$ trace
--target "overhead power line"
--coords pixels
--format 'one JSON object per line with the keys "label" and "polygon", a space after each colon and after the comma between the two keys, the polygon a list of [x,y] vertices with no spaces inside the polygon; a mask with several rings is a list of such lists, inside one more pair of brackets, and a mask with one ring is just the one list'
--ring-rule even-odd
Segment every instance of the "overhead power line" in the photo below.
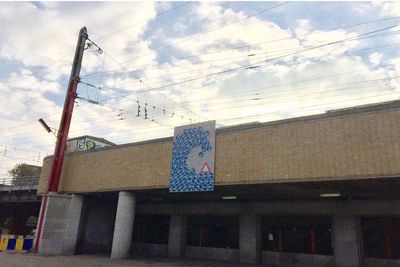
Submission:
{"label": "overhead power line", "polygon": [[[146,19],[139,22],[133,24],[121,29],[115,31],[107,34],[96,39],[94,40],[97,42],[104,39],[108,38],[114,35],[122,32],[135,27],[149,21],[150,20]],[[176,10],[189,4],[191,4],[191,2],[185,2],[181,4],[165,11],[159,13],[154,17],[156,18],[160,17],[171,12]]]}
{"label": "overhead power line", "polygon": [[[305,48],[292,48],[288,49],[284,49],[272,51],[268,50],[262,50],[256,53],[248,54],[250,53],[243,53],[243,55],[233,56],[221,58],[210,60],[206,60],[200,61],[196,63],[190,62],[191,63],[176,64],[170,67],[179,67],[194,66],[203,65],[207,64],[209,66],[196,69],[187,70],[178,72],[168,72],[168,77],[174,76],[178,74],[191,73],[204,70],[209,70],[213,68],[219,68],[224,66],[236,64],[246,62],[244,61],[238,61],[237,58],[246,58],[246,60],[253,60],[261,58],[265,58],[265,56],[278,56],[284,52],[289,52],[300,51]],[[338,54],[349,53],[353,53],[361,51],[365,51],[373,49],[379,49],[397,45],[400,43],[391,43],[382,45],[369,47],[353,50],[343,52],[339,52]],[[89,74],[83,77],[83,78],[103,76],[105,72],[98,73],[94,72],[93,75]],[[160,67],[154,67],[156,68],[151,68],[131,70],[137,72],[153,70],[160,70]],[[157,79],[160,79],[160,75],[154,76],[146,77],[146,81]],[[228,61],[228,63],[217,65],[211,65],[208,63],[218,62],[222,61]],[[120,70],[112,73],[122,72]]]}
{"label": "overhead power line", "polygon": [[[359,81],[351,82],[335,87],[329,87],[319,86],[298,88],[294,89],[281,91],[277,92],[270,92],[251,94],[261,100],[267,100],[267,98],[277,100],[292,99],[296,99],[303,100],[306,98],[298,97],[293,94],[304,94],[310,92],[313,97],[315,93],[321,94],[322,93],[339,93],[344,90],[349,90],[363,88],[376,87],[378,82],[382,82],[390,80],[390,78],[384,78],[380,79],[375,79],[363,81]],[[250,99],[246,98],[248,99],[243,99],[227,101],[220,103],[211,104],[214,101],[206,101],[207,105],[211,111],[215,111],[211,106],[216,106],[218,110],[222,110],[231,109],[231,107],[226,108],[222,108],[224,104],[228,104],[236,108],[248,107],[255,106],[253,107],[259,106],[259,102],[252,101],[255,99]],[[133,109],[134,110],[124,110],[126,109],[117,111],[123,113],[124,120],[130,120],[126,118],[133,117],[134,120],[137,116],[137,111]],[[101,121],[107,123],[111,121],[116,121],[119,114],[115,114],[114,116],[109,119],[102,118],[104,119]],[[252,102],[249,104],[240,106],[234,105],[239,102]],[[155,116],[160,119],[164,114],[160,114]],[[288,97],[287,92],[295,92]],[[307,99],[312,99],[312,97]]]}
{"label": "overhead power line", "polygon": [[[0,145],[0,148],[4,148],[3,151],[6,150],[10,151],[11,152],[20,152],[18,151],[29,152],[35,154],[41,153],[42,151],[26,149],[25,147],[16,145],[8,144],[2,144],[4,145]],[[1,155],[1,151],[0,149],[0,153]]]}
{"label": "overhead power line", "polygon": [[[103,53],[109,57],[112,60],[117,63],[121,64],[122,67],[125,67],[114,58],[109,54],[102,50],[98,45],[88,38],[86,39],[91,42],[94,46],[98,47],[102,52]],[[164,97],[164,98],[176,103],[176,101],[160,93],[157,94],[159,94]],[[200,118],[202,118],[201,116],[188,109],[189,112]],[[139,80],[139,81],[148,87],[151,88],[149,85],[140,79]],[[128,71],[127,73],[132,76],[136,79],[136,78],[133,73]],[[152,120],[151,121],[160,125],[160,123],[156,121]],[[96,87],[90,84],[86,84],[89,85],[96,88]]]}
{"label": "overhead power line", "polygon": [[[255,94],[253,92],[259,92],[268,89],[278,88],[292,85],[302,83],[318,80],[328,79],[328,78],[346,75],[347,74],[351,74],[364,71],[368,71],[364,68],[362,69],[354,70],[354,71],[338,73],[324,76],[317,77],[309,79],[293,81],[293,82],[276,85],[272,85],[256,88],[247,88],[246,93],[232,94],[224,95],[210,98],[206,98],[190,101],[178,102],[181,104],[194,103],[207,101],[208,103],[212,102],[217,101],[224,98],[231,97],[236,97]],[[384,80],[391,79],[394,77],[385,77],[387,78],[371,80],[355,82],[350,83],[350,84],[375,81],[380,80]],[[176,108],[171,110],[169,105],[168,107],[168,113],[178,112],[179,108],[177,110]],[[392,64],[388,64],[380,66],[382,67],[391,66],[395,66]],[[286,92],[300,90],[298,89],[290,89]],[[116,112],[120,109],[116,108],[112,112]],[[85,110],[85,115],[89,114]],[[153,104],[149,104],[150,106],[154,106]],[[156,109],[161,110],[159,107]],[[90,115],[93,112],[89,112]],[[341,86],[343,85],[345,84],[341,84]]]}
{"label": "overhead power line", "polygon": [[[164,75],[168,75],[168,80],[162,79],[165,81],[171,81],[179,78],[184,80],[199,76],[190,75],[179,77],[181,73],[182,74],[200,72],[205,70],[209,70],[213,69],[222,68],[222,67],[236,64],[248,63],[250,59],[243,61],[236,61],[229,64],[215,65],[203,68],[179,72],[167,73]],[[399,42],[394,44],[384,45],[371,47],[360,49],[330,54],[331,55],[338,55],[347,54],[345,55],[353,54],[357,52],[383,48],[400,44]],[[120,87],[121,85],[125,86],[132,85],[136,82],[132,81],[124,82],[115,83],[107,88],[112,89],[111,87]],[[146,78],[147,82],[154,80],[161,80],[160,75],[156,76],[151,76]],[[255,59],[265,58],[264,54],[257,57],[252,57],[251,60],[257,60]],[[215,73],[215,70],[206,74],[200,74],[202,75],[206,75],[210,74]],[[300,51],[303,49],[297,49],[294,51]],[[242,70],[250,69],[251,67],[244,69]],[[251,66],[256,67],[258,66]],[[159,85],[162,86],[164,85]]]}
{"label": "overhead power line", "polygon": [[306,48],[301,51],[290,53],[280,56],[260,61],[242,66],[232,68],[205,75],[203,75],[189,79],[169,84],[157,87],[155,87],[145,90],[135,92],[136,94],[143,93],[147,93],[151,91],[154,91],[174,86],[193,81],[206,78],[223,74],[243,69],[263,63],[265,63],[279,59],[300,54],[305,52],[310,51],[327,46],[338,44],[344,42],[353,41],[368,37],[368,35],[375,33],[385,31],[397,27],[397,25],[392,25],[394,26],[387,27],[372,31],[361,34],[356,37],[350,37],[346,38],[336,41],[330,42],[320,45],[315,46],[308,48]]}
{"label": "overhead power line", "polygon": [[[242,97],[248,95],[254,95],[255,93],[259,93],[264,91],[267,89],[273,89],[299,84],[308,82],[313,81],[326,79],[359,72],[365,71],[365,69],[348,72],[339,73],[323,76],[302,80],[292,81],[294,82],[285,83],[277,85],[271,85],[255,88],[251,88],[244,93],[230,94],[222,95],[217,97],[197,99],[195,100],[180,102],[183,103],[189,103],[208,102],[216,99],[220,99],[236,97]],[[304,88],[310,88],[305,86],[298,88],[293,88],[279,92],[290,92],[300,90]],[[365,81],[353,82],[350,84],[356,83],[369,82],[372,80],[367,80]],[[380,80],[387,80],[393,77],[386,77],[388,78],[377,79]],[[375,79],[371,81],[376,81]],[[343,84],[345,85],[349,83]]]}
{"label": "overhead power line", "polygon": [[[150,89],[154,89],[141,79],[140,78],[136,78],[134,74],[130,71],[123,65],[118,61],[110,55],[108,53],[104,52],[104,54],[108,56],[109,58],[115,62],[120,64],[121,66],[121,67],[125,68],[127,73],[135,79],[138,79],[138,81],[146,86]],[[179,103],[170,97],[164,95],[158,92],[156,92],[166,99],[170,101],[179,105]],[[200,118],[204,120],[208,120],[202,116],[201,115],[194,112],[187,108],[186,109],[187,111]]]}
{"label": "overhead power line", "polygon": [[[400,96],[400,92],[391,92],[393,93],[382,94],[378,94],[373,96],[361,97],[358,96],[353,99],[349,99],[336,102],[327,103],[316,105],[310,106],[308,107],[313,109],[309,110],[303,110],[304,111],[308,111],[325,109],[325,110],[329,109],[329,110],[334,109],[336,109],[331,107],[329,108],[324,108],[324,106],[326,106],[336,104],[341,104],[349,102],[354,103],[352,102],[357,101],[374,98],[385,96]],[[284,110],[269,112],[258,114],[246,116],[235,117],[221,118],[217,120],[235,120],[247,118],[255,118],[264,116],[272,114],[292,112],[298,112],[302,110],[297,109],[284,109]]]}
{"label": "overhead power line", "polygon": [[[246,93],[227,94],[219,96],[204,98],[193,100],[188,101],[180,102],[182,104],[203,103],[207,103],[207,104],[215,102],[226,98],[230,98],[243,97],[247,95],[254,95],[269,94],[269,96],[273,96],[282,92],[288,93],[290,92],[297,91],[301,90],[302,92],[307,91],[316,87],[312,87],[306,86],[298,88],[293,88],[275,93],[264,92],[265,90],[269,90],[303,83],[331,78],[359,72],[366,71],[365,69],[359,69],[349,72],[338,73],[330,75],[317,77],[303,80],[299,80],[288,83],[285,83],[277,85],[271,85],[255,88],[246,88]],[[381,81],[389,81],[395,77],[384,77],[386,78],[375,79],[363,81],[359,81],[342,84],[340,86],[352,84],[357,84],[374,82]],[[169,109],[171,107],[165,106]],[[304,88],[308,88],[305,91]]]}
{"label": "overhead power line", "polygon": [[[328,78],[335,77],[359,72],[368,71],[363,68],[361,69],[355,70],[348,72],[335,73],[328,75],[301,80],[293,81],[293,82],[276,85],[271,85],[258,88],[246,88],[247,93],[231,94],[225,95],[209,98],[204,98],[196,100],[190,101],[179,102],[180,104],[195,103],[204,101],[211,102],[221,99],[229,97],[237,97],[241,95],[249,95],[253,92],[259,92],[263,90],[283,87],[317,80],[330,79]],[[24,126],[33,123],[37,123],[36,118],[34,121],[25,123],[21,125],[17,126],[18,127]],[[7,131],[13,134],[13,128],[3,129],[3,131]],[[85,115],[90,114],[96,114],[96,111],[91,112],[85,111]],[[395,64],[386,64],[379,67],[395,66]],[[25,126],[22,130],[26,131],[33,128],[32,127],[26,128]],[[169,112],[177,112],[180,110],[175,108]],[[59,114],[55,114],[51,116],[52,117],[59,117]],[[166,106],[168,110],[171,107]],[[110,100],[115,99],[114,97]],[[117,110],[119,109],[116,109],[113,111]],[[51,118],[49,117],[45,119]]]}
{"label": "overhead power line", "polygon": [[319,78],[321,78],[320,76]]}
{"label": "overhead power line", "polygon": [[[311,94],[319,93],[317,94],[330,92],[335,93],[335,92],[339,93],[343,90],[364,89],[369,87],[373,87],[378,85],[377,83],[387,82],[391,80],[391,78],[384,78],[380,79],[376,79],[358,82],[352,82],[344,84],[339,85],[336,87],[332,87],[318,86],[298,88],[283,90],[276,92],[266,92],[246,94],[252,97],[251,99],[247,98],[243,98],[244,94],[236,97],[241,97],[241,99],[224,101],[222,102],[216,102],[223,100],[221,98],[214,101],[210,100],[206,102],[199,102],[201,103],[205,103],[209,106],[216,106],[219,108],[225,104],[230,104],[230,105],[241,102],[247,102],[257,100],[268,100],[267,98],[276,100],[283,99],[292,99],[296,98],[296,95],[308,93]],[[290,92],[290,96],[286,95]],[[232,98],[236,98],[233,95]],[[400,76],[396,76],[396,78]],[[257,104],[253,104],[254,106]],[[215,109],[212,110],[215,111]]]}
{"label": "overhead power line", "polygon": [[[300,35],[287,37],[285,38],[281,38],[273,40],[268,40],[268,41],[251,44],[239,46],[228,48],[213,50],[210,52],[193,55],[185,57],[179,57],[174,59],[179,60],[184,60],[213,54],[220,53],[226,51],[236,50],[245,48],[258,46],[266,44],[278,42],[303,37],[314,35],[321,32],[317,30],[307,34]],[[387,21],[400,18],[400,16],[391,17],[363,22],[337,27],[332,28],[324,31],[333,31],[341,29],[345,29],[354,27],[364,25],[380,22]],[[131,66],[136,68],[139,67],[146,67],[154,64],[140,64],[142,65],[137,65]],[[108,73],[117,72],[121,70],[119,69],[115,70],[106,71],[102,72],[103,74]],[[120,63],[125,64],[130,62],[135,59],[130,59],[126,61],[123,61]],[[98,72],[94,72],[85,76],[85,77],[94,75],[100,73]],[[170,62],[169,60],[165,61],[159,61],[158,64]],[[111,68],[120,66],[117,64],[110,67]]]}
{"label": "overhead power line", "polygon": [[237,23],[255,16],[265,13],[269,11],[288,4],[291,2],[283,2],[285,3],[280,3],[271,7],[264,9],[240,19],[233,21],[211,30],[210,31],[198,33],[194,35],[174,43],[165,46],[161,46],[154,49],[151,52],[138,56],[130,61],[134,61],[140,58],[147,57],[145,56],[151,55],[157,51],[163,50],[169,48],[176,46],[178,44],[188,41],[188,40],[192,40],[199,37],[199,36],[208,34],[222,29]]}
{"label": "overhead power line", "polygon": [[[306,112],[315,111],[325,111],[344,107],[340,106],[332,107],[332,105],[338,105],[342,104],[356,101],[372,99],[373,100],[378,97],[391,96],[400,96],[398,92],[391,92],[393,93],[381,94],[377,94],[372,96],[362,97],[357,96],[351,99],[325,103],[324,104],[312,105],[306,107],[289,109],[281,109],[283,110],[264,112],[264,113],[245,116],[236,117],[216,118],[218,122],[224,121],[228,121],[248,119],[253,118],[264,117],[268,115],[282,114],[287,112],[294,113]],[[131,137],[131,133],[126,135],[113,135],[114,138]],[[373,104],[377,102],[368,102],[362,104]],[[283,118],[287,119],[295,116],[287,116]],[[386,98],[385,101],[389,101]]]}
{"label": "overhead power line", "polygon": [[[377,84],[372,83],[368,85],[355,85],[342,87],[330,88],[331,87],[325,88],[316,88],[325,90],[318,90],[314,87],[307,90],[302,90],[288,96],[284,93],[289,91],[276,92],[276,93],[255,94],[253,99],[248,99],[250,98],[235,100],[227,101],[220,103],[207,103],[207,107],[204,107],[205,112],[211,112],[234,109],[241,109],[247,107],[256,107],[265,106],[266,104],[263,100],[269,101],[274,100],[272,101],[294,100],[299,101],[308,100],[312,100],[315,98],[321,98],[320,94],[335,93],[340,93],[345,94],[349,96],[354,95],[342,91],[346,90],[374,88],[373,92],[376,91]],[[305,98],[300,95],[309,92],[311,95],[311,97]],[[129,117],[129,114],[133,114],[135,112],[130,111],[124,113],[126,117]],[[237,105],[242,102],[249,104]],[[297,91],[295,89],[291,91]],[[319,94],[316,97],[315,94]],[[384,81],[383,79],[379,81]],[[162,115],[157,116],[161,117]]]}

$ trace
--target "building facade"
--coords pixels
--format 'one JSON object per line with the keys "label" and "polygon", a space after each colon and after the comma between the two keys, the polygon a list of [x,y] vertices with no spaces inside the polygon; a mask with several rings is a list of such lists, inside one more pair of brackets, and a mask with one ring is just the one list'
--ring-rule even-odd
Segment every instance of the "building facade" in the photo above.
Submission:
{"label": "building facade", "polygon": [[[113,258],[125,258],[142,254],[170,257],[200,258],[278,266],[400,266],[400,234],[398,229],[400,214],[400,200],[398,194],[400,187],[400,101],[395,101],[382,104],[334,111],[323,114],[265,123],[255,123],[217,129],[215,143],[215,179],[214,192],[172,193],[168,191],[173,138],[168,138],[100,148],[95,151],[72,152],[66,155],[58,194],[52,194],[49,198],[39,250],[43,254],[74,254],[95,253],[108,254]],[[44,162],[38,190],[39,194],[45,193],[52,157],[47,157]]]}

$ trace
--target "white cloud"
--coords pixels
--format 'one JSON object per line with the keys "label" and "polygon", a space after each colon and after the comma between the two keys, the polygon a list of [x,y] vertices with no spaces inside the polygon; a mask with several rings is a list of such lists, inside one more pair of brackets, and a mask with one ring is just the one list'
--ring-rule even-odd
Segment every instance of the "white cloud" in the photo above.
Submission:
{"label": "white cloud", "polygon": [[375,52],[371,54],[370,53],[369,58],[370,62],[375,65],[379,65],[382,61],[383,55],[382,53]]}
{"label": "white cloud", "polygon": [[30,94],[36,94],[46,92],[50,92],[57,93],[60,89],[60,85],[56,82],[49,81],[45,80],[40,80],[33,74],[31,70],[27,69],[23,69],[18,73],[12,73],[8,79],[7,83],[12,87],[16,89],[22,89],[26,90]]}
{"label": "white cloud", "polygon": [[380,1],[375,1],[371,4],[376,8],[380,8],[381,10],[381,14],[385,16],[396,16],[400,15],[400,2],[396,1],[384,1],[386,2]]}
{"label": "white cloud", "polygon": [[306,19],[303,19],[298,21],[298,24],[294,31],[295,31],[296,35],[299,36],[301,36],[310,33],[310,32],[312,29],[312,27],[310,21]]}
{"label": "white cloud", "polygon": [[357,3],[352,6],[352,10],[353,10],[358,13],[363,14],[363,15],[368,13],[369,12],[373,11],[374,7],[374,5],[372,3],[368,2],[364,2],[358,1]]}
{"label": "white cloud", "polygon": [[[46,10],[38,9],[30,3],[20,2],[16,3],[0,3],[0,24],[4,25],[0,42],[0,57],[21,61],[28,66],[45,66],[52,63],[56,60],[62,58],[61,62],[71,62],[79,30],[82,26],[87,25],[89,37],[93,39],[113,33],[117,29],[125,28],[138,22],[151,20],[155,15],[155,3],[134,2],[118,3],[95,2],[79,3],[79,9],[76,3],[68,2],[46,3]],[[147,23],[143,22],[122,32],[114,35],[111,43],[109,38],[99,42],[104,50],[119,59],[139,53],[148,52],[147,46],[140,43],[139,38],[146,29]],[[61,74],[67,75],[69,72],[67,67]],[[136,48],[133,44],[135,40],[140,45]],[[53,66],[49,66],[50,72]]]}

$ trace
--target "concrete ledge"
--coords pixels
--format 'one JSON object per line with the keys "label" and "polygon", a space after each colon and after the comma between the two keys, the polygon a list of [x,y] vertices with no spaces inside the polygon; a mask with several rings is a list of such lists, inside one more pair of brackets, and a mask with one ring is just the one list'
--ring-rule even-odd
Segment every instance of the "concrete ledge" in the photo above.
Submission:
{"label": "concrete ledge", "polygon": [[211,206],[209,202],[197,203],[165,203],[143,204],[137,205],[137,213],[142,214],[167,214],[176,215],[183,214],[187,215],[196,214],[236,215],[246,213],[250,213],[262,215],[275,214],[293,214],[330,215],[328,216],[337,215],[359,216],[376,215],[400,215],[400,200],[363,200],[341,201],[330,201],[326,200],[314,201],[282,201],[278,202],[258,201],[247,203],[237,201],[235,202],[215,202]]}
{"label": "concrete ledge", "polygon": [[185,256],[186,258],[195,259],[199,259],[216,260],[225,261],[238,262],[239,260],[239,249],[221,248],[201,247],[187,246],[185,250]]}
{"label": "concrete ledge", "polygon": [[280,252],[262,251],[262,265],[270,267],[335,267],[335,260],[334,256],[320,255],[305,254],[295,253],[284,253]]}
{"label": "concrete ledge", "polygon": [[365,261],[365,267],[400,267],[400,259],[386,259],[370,258],[366,258]]}
{"label": "concrete ledge", "polygon": [[168,248],[167,244],[163,244],[143,243],[132,243],[131,250],[132,257],[133,256],[156,256],[167,257],[168,255]]}

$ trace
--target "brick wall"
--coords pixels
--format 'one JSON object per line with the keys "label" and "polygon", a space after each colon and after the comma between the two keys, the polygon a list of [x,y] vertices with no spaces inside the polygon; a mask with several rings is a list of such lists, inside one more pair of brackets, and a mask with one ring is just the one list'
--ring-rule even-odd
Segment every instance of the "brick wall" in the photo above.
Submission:
{"label": "brick wall", "polygon": [[[301,181],[339,179],[350,179],[376,177],[391,177],[400,175],[400,108],[387,109],[334,115],[319,115],[226,130],[217,130],[216,138],[215,185],[288,181]],[[70,192],[87,192],[126,189],[153,188],[167,188],[169,183],[170,167],[172,149],[171,138],[119,146],[95,152],[80,152],[71,154],[66,157],[59,191]],[[45,158],[38,193],[43,192],[46,185],[51,158]]]}

